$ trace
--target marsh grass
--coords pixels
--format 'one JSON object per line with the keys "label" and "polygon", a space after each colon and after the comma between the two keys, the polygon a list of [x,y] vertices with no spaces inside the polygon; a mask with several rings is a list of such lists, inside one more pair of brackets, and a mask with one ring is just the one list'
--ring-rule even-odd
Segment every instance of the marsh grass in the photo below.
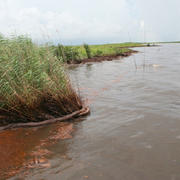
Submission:
{"label": "marsh grass", "polygon": [[84,60],[85,59],[89,58],[89,59],[94,57],[109,56],[123,55],[123,53],[127,53],[131,51],[129,48],[132,47],[140,47],[145,45],[146,44],[138,43],[121,43],[117,44],[112,44],[94,45],[90,45],[86,44],[78,46],[66,46],[60,45],[53,47],[55,56],[59,59],[63,59],[63,61],[68,63],[75,62],[80,62]]}
{"label": "marsh grass", "polygon": [[88,58],[92,58],[91,54],[91,50],[88,44],[85,44],[83,45],[86,52],[86,54]]}
{"label": "marsh grass", "polygon": [[69,80],[67,76],[62,63],[56,58],[48,47],[41,47],[33,43],[29,38],[21,36],[17,37],[5,38],[1,36],[0,39],[0,117],[0,124],[4,124],[14,122],[20,122],[39,121],[47,119],[54,117],[60,117],[80,109],[82,107],[82,103],[80,99],[72,88]]}
{"label": "marsh grass", "polygon": [[58,59],[64,61],[62,62],[71,63],[69,62],[73,61],[71,62],[78,61],[80,58],[79,54],[76,48],[71,46],[64,46],[60,44],[55,48],[54,54]]}

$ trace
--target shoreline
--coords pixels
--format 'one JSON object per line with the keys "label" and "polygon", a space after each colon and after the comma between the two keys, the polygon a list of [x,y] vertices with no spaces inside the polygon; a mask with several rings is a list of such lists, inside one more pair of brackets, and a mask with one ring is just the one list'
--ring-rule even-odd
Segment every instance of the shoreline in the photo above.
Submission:
{"label": "shoreline", "polygon": [[110,61],[120,59],[118,58],[128,57],[135,53],[136,53],[140,52],[132,49],[128,49],[130,48],[151,47],[161,46],[159,45],[141,45],[137,46],[133,46],[121,47],[118,49],[126,49],[129,51],[121,53],[112,55],[113,54],[99,56],[95,56],[91,58],[86,58],[79,60],[67,62],[66,64],[71,65],[75,65],[88,63],[95,62]]}
{"label": "shoreline", "polygon": [[[20,122],[14,123],[8,123],[5,125],[1,124],[0,129],[0,131],[8,129],[23,127],[32,127],[39,126],[52,123],[59,121],[65,121],[78,117],[85,115],[87,115],[91,112],[90,111],[89,107],[85,107],[83,106],[81,110],[75,111],[71,113],[61,117],[57,117],[49,116],[49,118],[37,122],[33,121],[28,122],[24,123]],[[140,52],[135,50],[126,48],[125,47],[126,51],[121,53],[98,56],[95,56],[91,58],[85,58],[80,60],[72,61],[65,63],[67,65],[75,65],[88,63],[92,63],[106,61],[111,61],[120,59],[126,57],[128,57],[135,53],[136,53]],[[1,118],[6,119],[6,117],[2,116],[0,116]],[[124,49],[125,48],[120,48],[120,49]],[[145,47],[147,47],[148,46],[143,46]],[[131,47],[134,48],[134,46]],[[142,46],[138,46],[141,47],[143,47]],[[75,113],[76,115],[73,114]],[[130,48],[129,46],[128,48]]]}
{"label": "shoreline", "polygon": [[132,50],[131,49],[127,52],[121,53],[120,54],[110,55],[100,56],[96,56],[91,58],[87,58],[80,60],[76,61],[72,61],[66,64],[69,64],[67,65],[82,64],[94,62],[111,61],[116,60],[120,58],[127,57],[128,57],[135,53],[138,53],[138,51]]}
{"label": "shoreline", "polygon": [[[56,118],[52,118],[50,119],[37,122],[18,123],[10,123],[4,126],[2,124],[0,127],[0,132],[9,129],[19,128],[23,128],[36,127],[41,126],[53,123],[65,121],[79,117],[87,115],[90,113],[90,108],[87,106],[83,106],[82,109],[81,109],[70,114],[66,115],[62,117]],[[66,64],[69,65],[75,65],[81,64],[98,62],[107,61],[111,61],[119,59],[119,58],[128,57],[133,54],[136,53],[138,53],[138,51],[132,50],[131,49],[127,52],[126,52],[119,54],[114,55],[98,56],[91,58],[82,59],[81,61],[77,61],[69,63]]]}
{"label": "shoreline", "polygon": [[83,106],[81,109],[70,114],[66,115],[62,117],[50,119],[38,122],[34,122],[20,123],[11,123],[5,126],[0,126],[0,132],[4,130],[12,129],[17,128],[26,128],[35,127],[51,124],[51,123],[62,122],[72,119],[79,117],[81,117],[89,114],[90,112],[90,108],[87,106]]}
{"label": "shoreline", "polygon": [[[10,123],[4,126],[2,124],[0,127],[0,131],[7,130],[7,129],[22,128],[34,127],[41,126],[53,123],[65,121],[79,117],[87,115],[91,112],[90,111],[89,107],[87,107],[83,106],[81,110],[76,111],[70,114],[66,115],[62,117],[49,119],[47,120],[36,122],[18,123]],[[135,53],[139,53],[137,52],[139,51],[131,50],[130,51],[119,54],[114,55],[98,56],[91,58],[81,59],[83,60],[69,63],[66,64],[70,65],[90,63],[106,61],[111,61],[119,59],[119,58],[128,57],[133,54]]]}

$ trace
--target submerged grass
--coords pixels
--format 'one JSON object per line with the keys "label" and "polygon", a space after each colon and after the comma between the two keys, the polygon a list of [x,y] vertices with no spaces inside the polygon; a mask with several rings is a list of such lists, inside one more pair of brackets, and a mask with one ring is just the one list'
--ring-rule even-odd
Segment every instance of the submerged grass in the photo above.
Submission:
{"label": "submerged grass", "polygon": [[5,124],[15,122],[20,122],[39,121],[47,119],[54,117],[60,117],[68,114],[74,111],[78,110],[82,107],[82,103],[80,99],[72,88],[69,80],[65,72],[63,65],[53,54],[48,47],[40,47],[32,42],[31,39],[22,36],[9,38],[5,38],[1,36],[0,39],[0,117],[0,124]]}

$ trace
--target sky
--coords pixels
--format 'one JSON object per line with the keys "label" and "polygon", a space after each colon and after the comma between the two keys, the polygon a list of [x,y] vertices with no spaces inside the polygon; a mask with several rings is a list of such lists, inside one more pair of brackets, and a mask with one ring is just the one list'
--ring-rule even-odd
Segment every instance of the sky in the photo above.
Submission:
{"label": "sky", "polygon": [[0,0],[0,33],[6,36],[17,35],[26,35],[31,37],[35,41],[40,43],[43,42],[47,42],[67,44],[78,44],[87,43],[91,44],[114,43],[124,42],[165,41],[175,41],[180,40],[180,25],[179,21],[180,17],[180,0],[28,0]]}

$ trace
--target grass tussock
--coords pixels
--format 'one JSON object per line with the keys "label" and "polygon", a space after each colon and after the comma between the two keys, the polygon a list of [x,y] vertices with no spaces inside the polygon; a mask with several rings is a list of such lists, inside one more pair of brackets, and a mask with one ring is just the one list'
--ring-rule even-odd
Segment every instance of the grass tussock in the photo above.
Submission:
{"label": "grass tussock", "polygon": [[68,114],[74,111],[78,110],[82,107],[82,103],[80,99],[72,88],[69,80],[65,72],[64,68],[62,64],[53,54],[48,47],[40,47],[32,42],[31,39],[22,36],[9,38],[5,38],[1,36],[0,39],[0,117],[0,124],[3,124],[15,122],[20,122],[39,121],[47,119],[54,117],[60,117]]}

